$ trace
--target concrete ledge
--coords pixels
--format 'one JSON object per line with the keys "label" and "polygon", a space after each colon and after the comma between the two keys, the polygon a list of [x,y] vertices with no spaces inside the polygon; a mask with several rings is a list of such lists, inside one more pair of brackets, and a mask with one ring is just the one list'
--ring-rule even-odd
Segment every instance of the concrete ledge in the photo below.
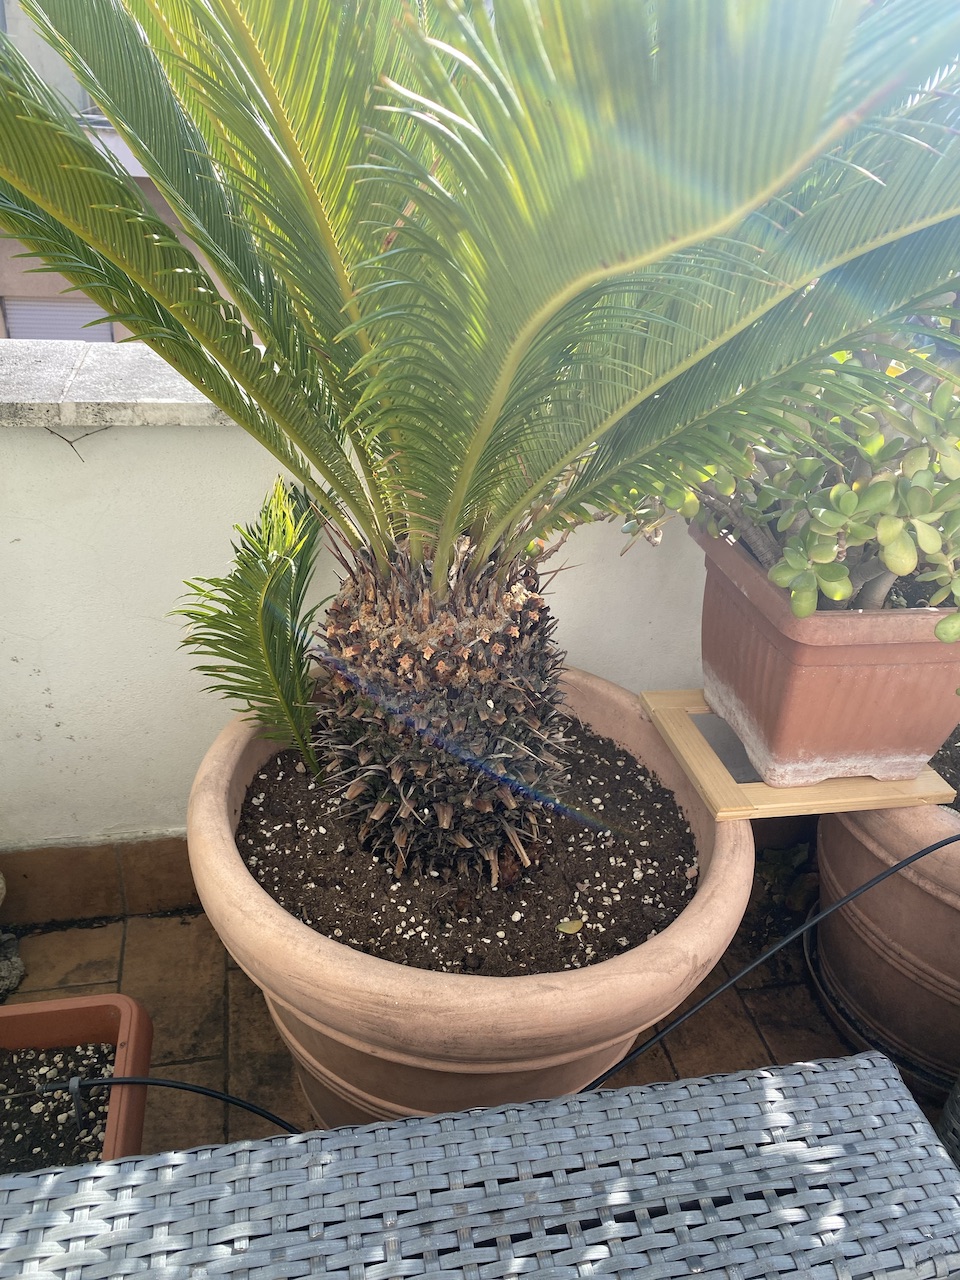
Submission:
{"label": "concrete ledge", "polygon": [[139,425],[177,425],[182,426],[233,425],[228,418],[188,382],[141,343],[104,344],[83,342],[6,340],[0,348],[0,426],[33,426],[57,430],[70,440],[72,433],[110,426]]}

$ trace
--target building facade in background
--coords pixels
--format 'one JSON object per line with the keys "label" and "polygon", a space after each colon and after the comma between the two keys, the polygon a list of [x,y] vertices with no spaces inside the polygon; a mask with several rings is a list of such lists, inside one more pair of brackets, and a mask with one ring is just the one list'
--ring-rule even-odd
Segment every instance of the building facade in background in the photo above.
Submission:
{"label": "building facade in background", "polygon": [[[62,292],[71,286],[56,273],[31,271],[37,260],[23,257],[23,247],[15,241],[0,239],[0,338],[79,340],[96,342],[113,341],[128,335],[122,325],[95,322],[106,313],[79,292]],[[76,113],[120,160],[137,181],[149,201],[162,213],[167,206],[115,130],[109,127],[72,75],[66,64],[39,36],[17,0],[0,0],[0,30],[6,31],[38,73],[71,104]]]}

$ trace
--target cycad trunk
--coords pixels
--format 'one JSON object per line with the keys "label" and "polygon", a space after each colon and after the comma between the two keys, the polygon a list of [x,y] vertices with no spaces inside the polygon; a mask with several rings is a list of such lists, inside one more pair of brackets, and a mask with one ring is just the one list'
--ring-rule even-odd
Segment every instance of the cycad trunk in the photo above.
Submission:
{"label": "cycad trunk", "polygon": [[538,810],[560,796],[563,740],[556,715],[563,658],[553,638],[555,622],[541,594],[535,570],[516,561],[505,568],[492,562],[478,577],[455,576],[448,596],[441,604],[431,595],[428,572],[401,548],[387,577],[362,556],[354,560],[328,613],[323,645],[316,655],[326,671],[319,688],[319,754],[343,785],[344,798],[359,816],[361,838],[393,860],[397,868],[462,865],[467,860],[487,862],[493,882],[514,878],[520,866],[537,859]]}

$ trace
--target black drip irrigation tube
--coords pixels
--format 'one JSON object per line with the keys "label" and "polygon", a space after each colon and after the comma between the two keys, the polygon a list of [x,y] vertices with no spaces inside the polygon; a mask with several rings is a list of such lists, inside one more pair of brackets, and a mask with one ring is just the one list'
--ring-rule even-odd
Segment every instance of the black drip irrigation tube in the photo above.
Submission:
{"label": "black drip irrigation tube", "polygon": [[682,1014],[672,1020],[658,1032],[630,1052],[621,1060],[577,1092],[584,1093],[601,1087],[609,1078],[659,1043],[669,1034],[701,1010],[714,999],[725,992],[774,955],[823,920],[865,892],[931,853],[960,840],[960,835],[955,835],[931,844],[897,862],[811,917],[802,925],[792,931],[777,943]]}
{"label": "black drip irrigation tube", "polygon": [[[755,969],[830,915],[878,884],[933,852],[960,841],[960,835],[955,835],[929,845],[897,862],[814,915],[682,1014],[669,1022],[658,1032],[629,1052],[626,1056],[578,1091],[583,1093],[598,1089],[610,1078],[659,1043],[668,1035]],[[269,1121],[290,1134],[297,1135],[303,1131],[272,1113],[252,1103],[215,1089],[162,1078],[132,1076],[85,1079],[74,1077],[67,1081],[44,1082],[33,1091],[5,1096],[12,1098],[65,1091],[71,1096],[78,1125],[83,1123],[81,1090],[122,1085],[148,1085],[179,1089],[216,1099],[244,1109]]]}
{"label": "black drip irrigation tube", "polygon": [[42,1096],[57,1092],[65,1092],[70,1096],[73,1106],[73,1112],[78,1128],[83,1128],[85,1121],[82,1091],[103,1087],[111,1088],[119,1085],[158,1086],[194,1093],[236,1106],[265,1119],[291,1134],[301,1134],[302,1130],[269,1111],[255,1104],[225,1092],[204,1086],[158,1077],[128,1076],[85,1078],[75,1076],[65,1080],[39,1082],[34,1089],[0,1095],[0,1102],[16,1099]]}
{"label": "black drip irrigation tube", "polygon": [[[65,1085],[72,1098],[78,1123],[82,1123],[80,1096],[81,1089],[90,1089],[103,1086],[110,1087],[117,1085],[153,1085],[195,1093],[231,1104],[267,1120],[291,1134],[298,1134],[303,1131],[267,1110],[233,1095],[212,1088],[164,1078],[128,1076],[124,1077],[105,1077],[89,1079],[74,1077]],[[46,1093],[65,1088],[63,1081],[38,1086],[37,1093]]]}

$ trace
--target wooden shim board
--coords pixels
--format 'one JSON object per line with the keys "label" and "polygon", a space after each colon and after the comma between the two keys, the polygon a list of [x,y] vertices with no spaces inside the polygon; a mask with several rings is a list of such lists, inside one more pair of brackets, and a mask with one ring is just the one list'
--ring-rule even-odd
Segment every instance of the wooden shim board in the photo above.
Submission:
{"label": "wooden shim board", "polygon": [[694,715],[711,713],[700,689],[644,692],[639,695],[644,710],[663,737],[716,820],[789,816],[951,803],[956,791],[928,765],[913,780],[881,781],[867,777],[832,779],[805,787],[771,787],[761,781],[738,783],[695,724]]}

